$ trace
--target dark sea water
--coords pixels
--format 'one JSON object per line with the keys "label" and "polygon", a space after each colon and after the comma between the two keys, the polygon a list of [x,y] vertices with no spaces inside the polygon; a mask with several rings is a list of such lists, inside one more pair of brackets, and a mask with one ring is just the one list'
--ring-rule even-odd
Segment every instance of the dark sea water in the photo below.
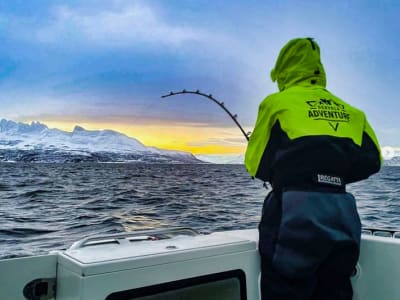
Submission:
{"label": "dark sea water", "polygon": [[[256,228],[259,219],[263,200],[268,191],[262,185],[260,181],[252,180],[241,165],[232,165],[112,164],[34,164],[1,163],[0,171],[0,258],[7,258],[47,253],[52,250],[65,249],[75,241],[94,234],[107,234],[144,229],[174,226],[189,226],[201,232],[235,229]],[[396,229],[400,229],[400,167],[388,166],[367,180],[350,185],[348,190],[356,196],[363,226]]]}

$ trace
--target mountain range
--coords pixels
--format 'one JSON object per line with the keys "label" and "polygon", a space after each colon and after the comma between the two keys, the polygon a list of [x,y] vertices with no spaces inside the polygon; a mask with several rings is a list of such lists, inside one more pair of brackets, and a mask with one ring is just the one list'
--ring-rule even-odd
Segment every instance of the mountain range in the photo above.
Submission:
{"label": "mountain range", "polygon": [[175,151],[159,149],[154,147],[147,147],[138,140],[121,133],[111,130],[88,130],[76,125],[72,132],[63,131],[58,129],[50,129],[46,125],[39,122],[33,122],[29,124],[2,119],[0,122],[0,161],[15,162],[42,162],[46,163],[55,162],[130,162],[157,163],[201,163],[202,161],[198,159],[190,153],[181,151]]}
{"label": "mountain range", "polygon": [[[72,132],[63,131],[58,129],[51,129],[39,122],[33,122],[29,124],[4,119],[0,121],[0,162],[42,162],[46,163],[53,162],[132,162],[155,163],[206,163],[229,164],[243,164],[244,155],[201,155],[195,156],[188,152],[167,150],[146,146],[136,139],[112,130],[87,130],[80,126],[75,126]],[[385,165],[400,165],[400,147],[382,147],[382,151],[385,161]]]}

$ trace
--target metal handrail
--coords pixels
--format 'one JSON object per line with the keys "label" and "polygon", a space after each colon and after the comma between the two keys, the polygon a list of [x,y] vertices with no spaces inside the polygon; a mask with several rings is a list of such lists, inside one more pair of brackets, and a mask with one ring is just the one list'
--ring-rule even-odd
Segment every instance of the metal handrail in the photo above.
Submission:
{"label": "metal handrail", "polygon": [[116,243],[120,244],[124,241],[132,242],[137,241],[154,240],[158,240],[170,238],[174,236],[180,235],[195,236],[199,234],[198,232],[190,228],[186,227],[176,227],[172,228],[168,228],[149,230],[137,231],[121,233],[109,235],[99,235],[89,236],[72,244],[68,250],[74,250],[82,248],[86,246],[103,244],[112,243]]}
{"label": "metal handrail", "polygon": [[[129,232],[107,235],[95,235],[86,237],[72,244],[68,250],[76,250],[88,246],[111,243],[120,244],[124,242],[147,241],[167,239],[178,235],[195,236],[199,234],[196,230],[188,227],[174,227],[172,228],[167,228],[147,230]],[[400,229],[390,229],[380,228],[362,227],[362,234],[376,236],[394,238],[400,238]]]}
{"label": "metal handrail", "polygon": [[363,227],[362,229],[362,233],[368,235],[384,237],[396,238],[400,238],[400,229],[393,229],[379,228]]}

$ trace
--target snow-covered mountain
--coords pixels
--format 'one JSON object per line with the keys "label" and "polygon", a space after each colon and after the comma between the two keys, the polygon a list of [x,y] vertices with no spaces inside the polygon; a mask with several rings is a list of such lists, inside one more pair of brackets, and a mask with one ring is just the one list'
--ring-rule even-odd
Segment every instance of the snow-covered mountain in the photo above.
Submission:
{"label": "snow-covered mountain", "polygon": [[209,155],[196,155],[197,158],[207,163],[220,164],[243,164],[244,162],[244,154],[225,154],[227,155],[221,154],[222,155],[216,154],[211,154]]}
{"label": "snow-covered mountain", "polygon": [[13,121],[2,119],[0,122],[0,161],[23,161],[46,162],[78,162],[85,161],[108,162],[128,161],[133,162],[164,163],[197,163],[201,162],[188,152],[164,150],[145,146],[139,140],[129,137],[124,134],[110,130],[87,130],[77,125],[72,132],[68,132],[57,129],[51,129],[39,122],[32,122],[31,124],[19,123]]}
{"label": "snow-covered mountain", "polygon": [[384,165],[389,166],[400,166],[400,147],[396,147],[386,146],[381,148],[382,155],[384,159]]}
{"label": "snow-covered mountain", "polygon": [[[28,124],[2,119],[0,123],[0,161],[51,162],[135,162],[158,163],[199,163],[204,162],[222,164],[243,164],[244,155],[199,155],[195,156],[187,152],[166,150],[145,146],[138,140],[112,130],[87,130],[77,125],[71,133],[57,129],[51,129],[39,122]],[[385,160],[384,165],[400,165],[400,147],[382,147],[382,153]]]}

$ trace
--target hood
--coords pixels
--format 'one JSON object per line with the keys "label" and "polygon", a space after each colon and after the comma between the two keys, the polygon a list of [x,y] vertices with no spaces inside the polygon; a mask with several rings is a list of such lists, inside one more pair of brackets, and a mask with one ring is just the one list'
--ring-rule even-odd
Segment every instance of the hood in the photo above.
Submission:
{"label": "hood", "polygon": [[277,81],[280,92],[281,91],[295,85],[311,86],[316,85],[324,87],[326,86],[326,78],[324,69],[320,59],[320,49],[317,43],[311,38],[298,38],[290,41],[282,48],[279,55],[274,68],[271,72],[271,78],[273,82]]}

